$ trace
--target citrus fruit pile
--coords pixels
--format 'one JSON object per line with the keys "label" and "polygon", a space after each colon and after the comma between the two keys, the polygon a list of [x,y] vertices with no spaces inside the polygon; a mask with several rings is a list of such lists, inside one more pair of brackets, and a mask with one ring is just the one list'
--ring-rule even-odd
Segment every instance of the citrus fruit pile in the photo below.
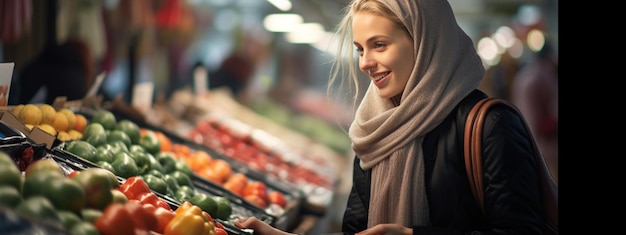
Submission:
{"label": "citrus fruit pile", "polygon": [[31,129],[37,127],[56,137],[62,141],[67,141],[81,139],[83,130],[88,123],[87,118],[83,115],[75,112],[67,108],[56,109],[52,106],[48,104],[19,104],[12,109],[11,113],[19,119],[27,128]]}

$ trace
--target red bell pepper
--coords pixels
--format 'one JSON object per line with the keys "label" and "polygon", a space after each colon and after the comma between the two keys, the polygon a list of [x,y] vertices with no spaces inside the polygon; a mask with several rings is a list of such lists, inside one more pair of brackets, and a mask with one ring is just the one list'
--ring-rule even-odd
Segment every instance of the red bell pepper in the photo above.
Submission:
{"label": "red bell pepper", "polygon": [[132,176],[127,178],[125,182],[119,186],[118,190],[122,192],[130,200],[138,200],[143,204],[147,203],[155,206],[156,207],[161,207],[168,210],[172,210],[168,203],[164,201],[151,191],[151,190],[147,184],[144,180],[136,176]]}
{"label": "red bell pepper", "polygon": [[152,231],[157,228],[158,222],[156,215],[145,208],[139,203],[126,203],[124,205],[126,210],[129,211],[135,227],[135,231],[136,235],[143,234],[149,235],[151,230]]}
{"label": "red bell pepper", "polygon": [[156,215],[137,202],[129,202],[124,204],[118,203],[113,203],[106,207],[102,215],[93,223],[101,235],[149,235],[152,231],[157,229],[158,221]]}
{"label": "red bell pepper", "polygon": [[118,190],[119,190],[126,195],[128,199],[137,199],[140,195],[148,192],[152,192],[147,183],[140,178],[135,176],[130,176],[132,177],[127,178],[125,182],[119,186]]}
{"label": "red bell pepper", "polygon": [[176,215],[174,211],[165,209],[166,208],[158,207],[153,206],[155,205],[147,204],[143,204],[144,208],[150,213],[155,215],[157,219],[157,224],[156,228],[151,231],[161,234],[164,232],[165,228],[167,225],[175,216]]}
{"label": "red bell pepper", "polygon": [[152,192],[147,192],[149,193],[144,193],[138,196],[137,200],[138,200],[143,204],[150,204],[156,207],[160,207],[171,211],[171,207],[164,201],[155,194]]}
{"label": "red bell pepper", "polygon": [[113,203],[106,207],[102,215],[93,223],[101,235],[135,235],[135,227],[131,215],[129,211],[125,209],[124,204],[117,203]]}

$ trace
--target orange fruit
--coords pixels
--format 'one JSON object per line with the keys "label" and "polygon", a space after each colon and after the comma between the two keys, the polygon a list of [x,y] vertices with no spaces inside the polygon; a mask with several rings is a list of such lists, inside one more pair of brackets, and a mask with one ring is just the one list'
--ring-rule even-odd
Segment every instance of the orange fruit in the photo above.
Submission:
{"label": "orange fruit", "polygon": [[243,196],[243,194],[246,184],[238,181],[227,181],[221,186],[224,188],[239,196]]}
{"label": "orange fruit", "polygon": [[245,186],[248,182],[248,179],[246,175],[242,173],[234,173],[229,177],[227,181],[230,182],[236,182],[243,183]]}
{"label": "orange fruit", "polygon": [[206,152],[204,151],[198,150],[194,152],[189,156],[189,157],[185,159],[185,161],[194,172],[200,170],[204,167],[208,165],[212,161],[212,157]]}
{"label": "orange fruit", "polygon": [[163,133],[159,131],[155,131],[156,136],[160,143],[160,150],[163,152],[171,152],[172,148],[172,143],[170,139]]}
{"label": "orange fruit", "polygon": [[53,124],[55,120],[56,116],[56,112],[55,108],[48,104],[41,104],[39,107],[42,113],[42,118],[41,123]]}
{"label": "orange fruit", "polygon": [[203,167],[200,170],[195,172],[197,175],[203,178],[215,183],[220,184],[220,185],[224,183],[224,179],[220,177],[218,173],[212,168],[209,166],[207,165]]}
{"label": "orange fruit", "polygon": [[54,121],[50,124],[58,131],[67,131],[69,128],[69,122],[66,115],[62,114],[64,113],[57,112],[56,114],[55,112],[55,117]]}
{"label": "orange fruit", "polygon": [[37,105],[33,104],[26,104],[21,110],[18,117],[24,124],[39,125],[41,122],[42,118],[42,114],[41,110]]}
{"label": "orange fruit", "polygon": [[175,153],[177,157],[182,158],[187,158],[191,156],[192,154],[191,148],[188,146],[183,144],[179,144],[173,143],[171,149],[171,151]]}
{"label": "orange fruit", "polygon": [[228,162],[222,159],[214,159],[204,168],[210,168],[213,175],[213,176],[210,177],[213,178],[215,182],[217,182],[221,184],[225,182],[232,174],[233,172],[232,168]]}
{"label": "orange fruit", "polygon": [[244,190],[247,184],[248,184],[248,180],[247,176],[242,173],[235,173],[230,176],[222,186],[227,189],[236,194],[240,196],[243,196]]}
{"label": "orange fruit", "polygon": [[84,129],[88,123],[88,121],[84,115],[80,114],[75,114],[75,123],[72,129],[82,133]]}
{"label": "orange fruit", "polygon": [[59,112],[63,114],[67,117],[68,123],[68,129],[66,130],[72,129],[75,125],[76,120],[75,113],[71,110],[67,108],[63,108],[58,111]]}

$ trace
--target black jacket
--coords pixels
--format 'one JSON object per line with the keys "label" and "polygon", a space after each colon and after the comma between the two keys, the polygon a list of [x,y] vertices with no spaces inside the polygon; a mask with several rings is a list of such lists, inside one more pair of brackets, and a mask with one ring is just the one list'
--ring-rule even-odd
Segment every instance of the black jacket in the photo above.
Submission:
{"label": "black jacket", "polygon": [[[486,217],[481,211],[471,192],[465,167],[463,152],[463,133],[465,120],[472,106],[486,94],[476,90],[463,100],[439,126],[426,135],[423,144],[425,163],[426,190],[432,226],[413,228],[414,234],[539,234],[541,229],[541,197],[538,173],[534,164],[532,144],[520,118],[512,110],[496,107],[489,112],[485,122],[483,134],[483,162],[485,207]],[[358,158],[354,158],[353,183],[343,221],[342,229],[344,233],[351,234],[367,229],[367,223],[371,170],[364,171],[360,168]]]}

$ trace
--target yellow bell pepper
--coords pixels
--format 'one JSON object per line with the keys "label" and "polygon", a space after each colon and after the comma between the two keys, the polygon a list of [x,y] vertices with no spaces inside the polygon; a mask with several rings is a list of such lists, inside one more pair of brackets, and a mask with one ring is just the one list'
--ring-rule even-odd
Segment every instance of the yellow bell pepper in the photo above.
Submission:
{"label": "yellow bell pepper", "polygon": [[214,224],[210,221],[202,214],[202,210],[198,206],[194,205],[187,201],[184,201],[175,211],[176,215],[167,225],[164,231],[164,235],[188,235],[192,234],[196,235],[215,235],[215,229]]}

